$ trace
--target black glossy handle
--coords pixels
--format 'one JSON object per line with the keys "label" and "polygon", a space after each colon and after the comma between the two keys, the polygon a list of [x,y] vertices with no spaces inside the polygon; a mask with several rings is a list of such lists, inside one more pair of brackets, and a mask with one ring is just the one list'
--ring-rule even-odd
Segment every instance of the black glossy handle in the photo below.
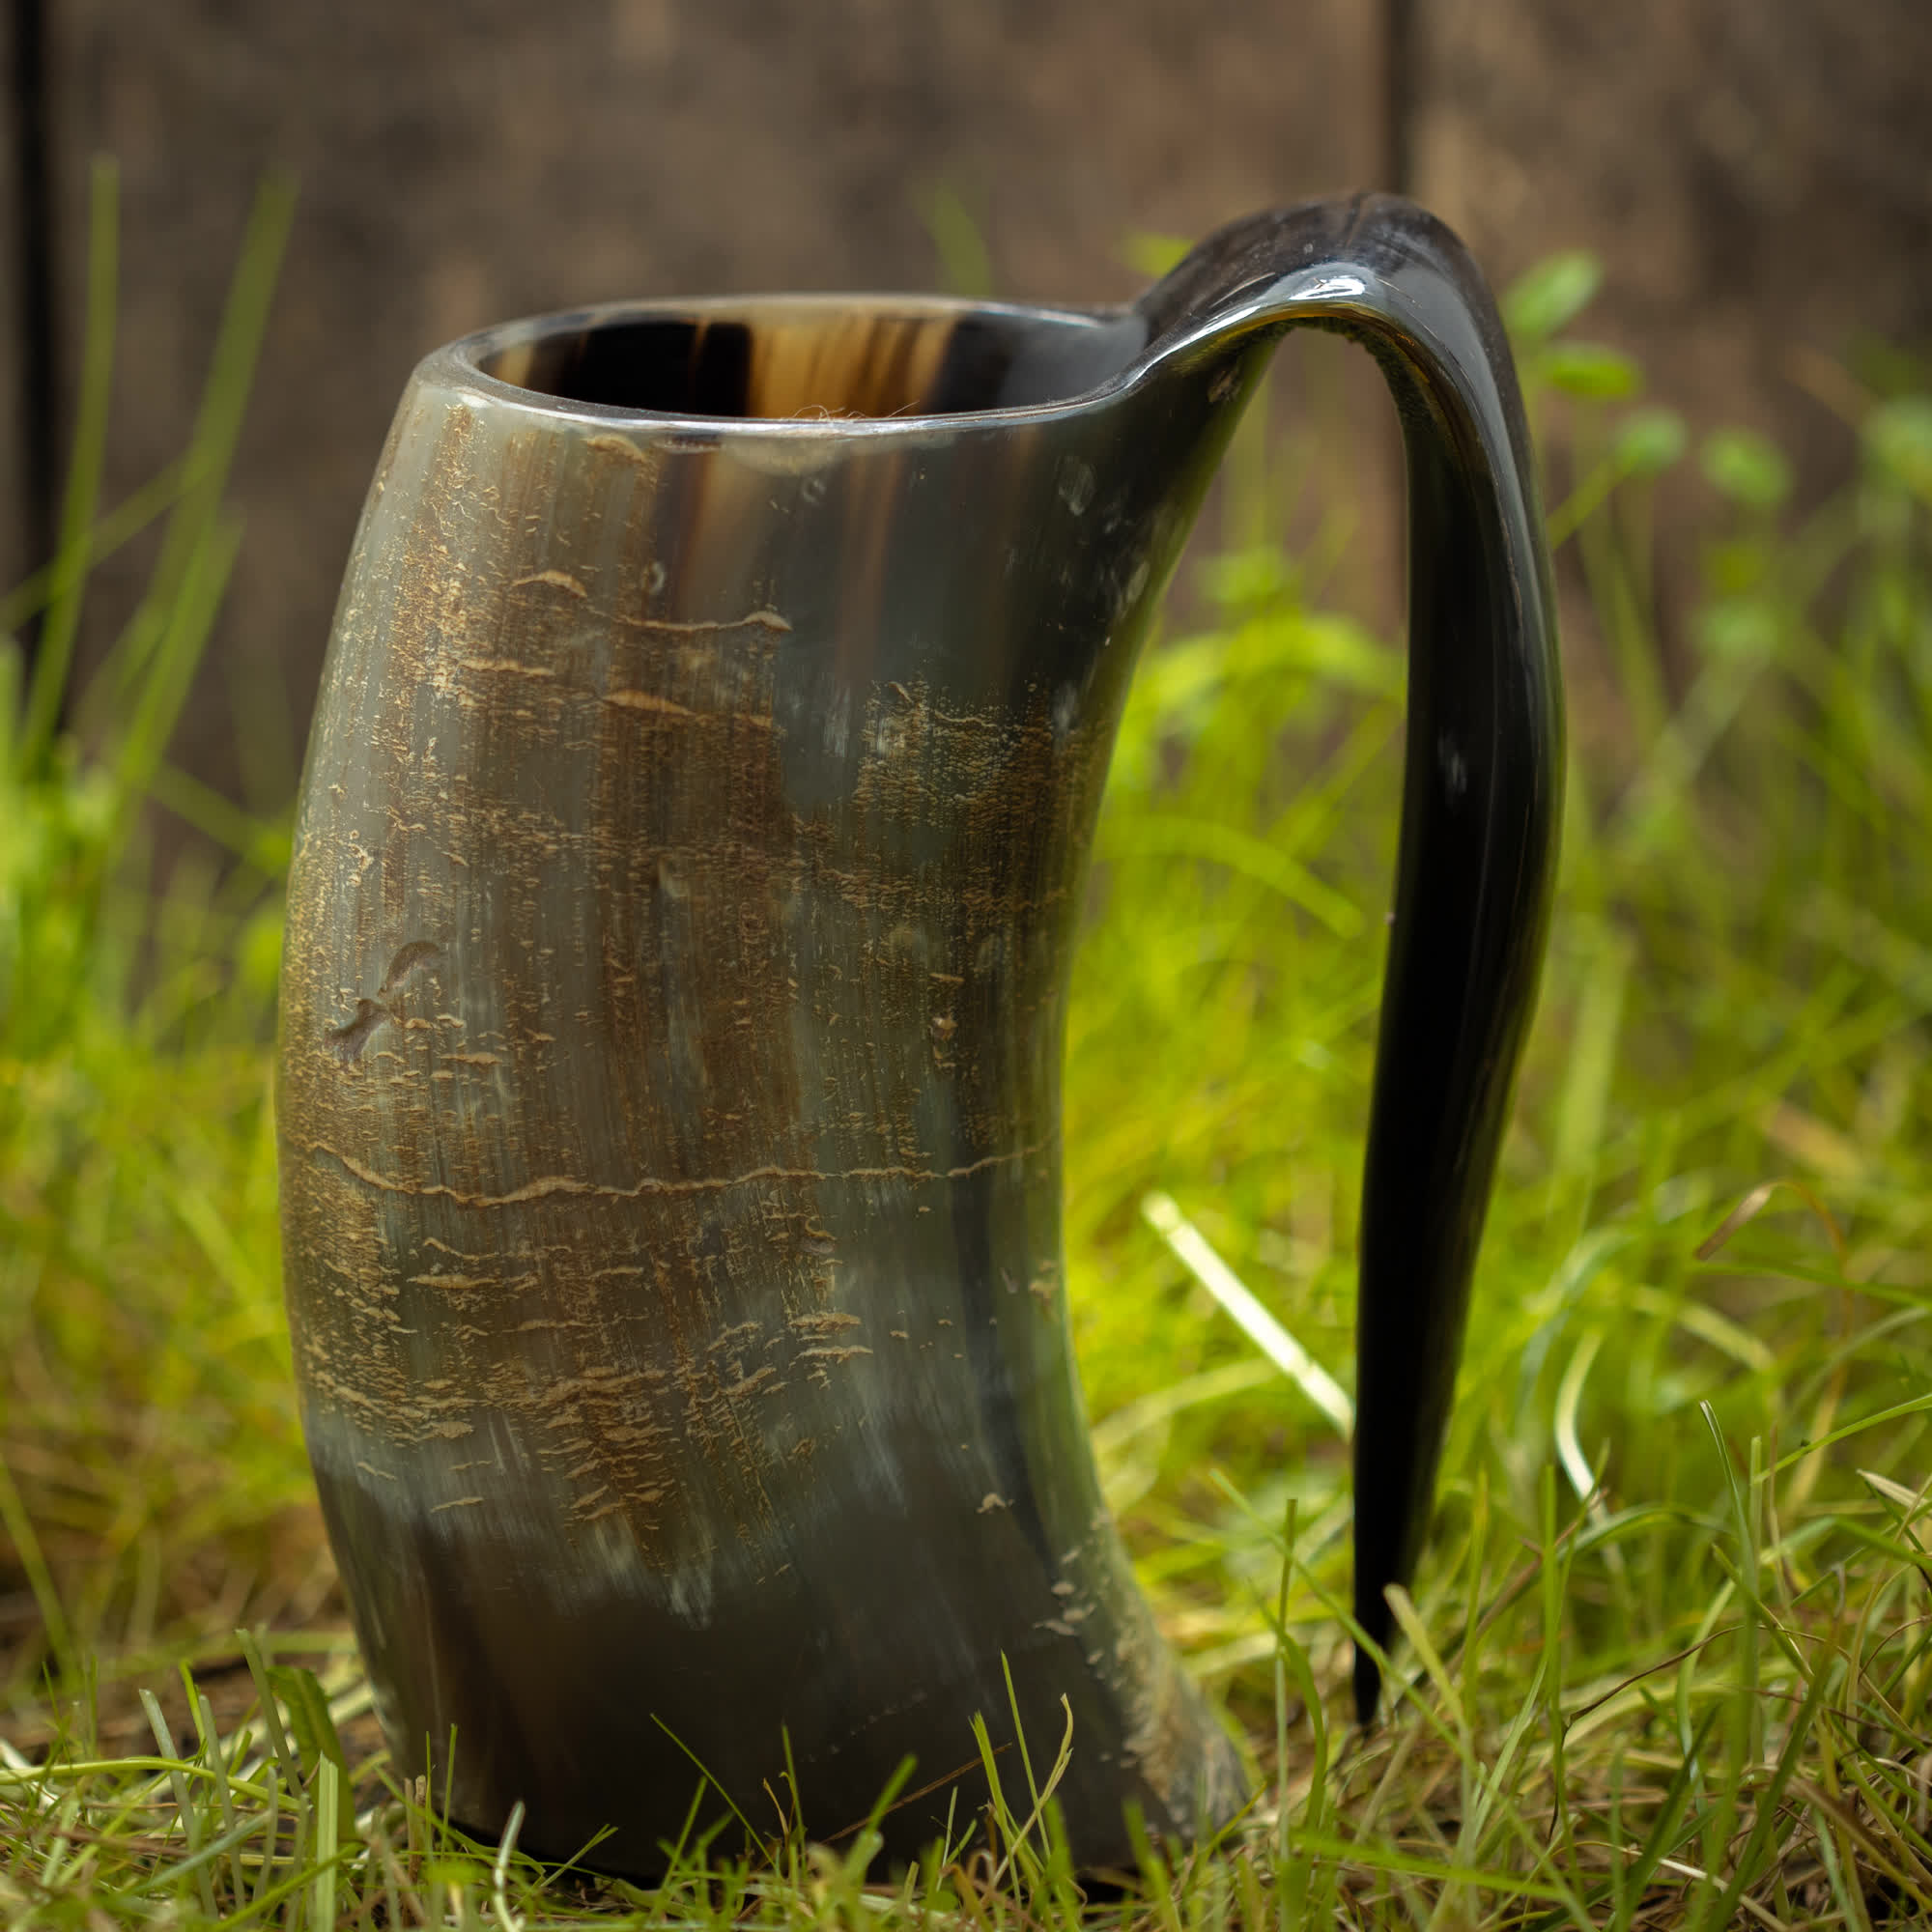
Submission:
{"label": "black glossy handle", "polygon": [[[1562,716],[1552,593],[1520,398],[1502,325],[1478,270],[1453,234],[1426,212],[1395,197],[1364,196],[1249,219],[1212,236],[1137,305],[1151,327],[1150,365],[1226,355],[1259,331],[1313,324],[1361,340],[1380,364],[1404,423],[1409,494],[1408,701],[1402,829],[1362,1205],[1355,1472],[1355,1615],[1378,1645],[1392,1634],[1385,1588],[1411,1577],[1427,1526],[1463,1332],[1469,1288],[1520,1053],[1532,1013],[1550,897],[1560,811]],[[1358,1650],[1354,1687],[1361,1719],[1374,1717],[1380,1678],[1373,1658]]]}

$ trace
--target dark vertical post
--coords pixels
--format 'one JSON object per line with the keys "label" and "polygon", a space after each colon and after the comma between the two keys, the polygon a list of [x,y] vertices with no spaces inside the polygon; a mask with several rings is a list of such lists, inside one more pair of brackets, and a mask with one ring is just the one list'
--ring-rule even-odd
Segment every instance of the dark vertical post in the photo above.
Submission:
{"label": "dark vertical post", "polygon": [[1383,187],[1406,196],[1414,194],[1411,122],[1416,91],[1414,71],[1415,11],[1421,0],[1384,0],[1383,101],[1385,152],[1383,165]]}
{"label": "dark vertical post", "polygon": [[[15,260],[13,265],[17,338],[17,441],[12,455],[18,475],[24,566],[31,571],[50,561],[55,542],[57,416],[51,141],[48,108],[47,0],[12,0],[11,101],[14,144]],[[39,624],[28,625],[22,642],[31,660]]]}

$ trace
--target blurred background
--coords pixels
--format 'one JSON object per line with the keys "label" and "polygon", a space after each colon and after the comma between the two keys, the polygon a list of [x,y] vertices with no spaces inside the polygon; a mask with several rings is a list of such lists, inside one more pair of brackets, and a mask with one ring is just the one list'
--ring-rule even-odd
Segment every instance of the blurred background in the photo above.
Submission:
{"label": "blurred background", "polygon": [[[254,1696],[232,1634],[251,1622],[326,1676],[368,1796],[375,1745],[289,1397],[270,1077],[291,802],[339,577],[392,409],[420,355],[495,320],[602,299],[768,289],[903,288],[1093,303],[1129,298],[1190,240],[1253,210],[1362,187],[1401,187],[1457,226],[1508,303],[1550,512],[1572,709],[1564,869],[1540,1010],[1491,1221],[1423,1614],[1467,1632],[1468,1709],[1492,1737],[1547,1698],[1482,1858],[1542,1884],[1551,1843],[1595,1860],[1653,1802],[1683,1821],[1643,1840],[1699,1884],[1725,1833],[1794,1833],[1764,1922],[1883,1924],[1876,1905],[1828,1921],[1811,1859],[1844,1861],[1843,1767],[1863,1753],[1872,1890],[1925,1868],[1923,1552],[1932,1332],[1932,5],[1913,0],[12,0],[0,20],[0,1745],[47,1745],[46,1689],[103,1681],[99,1737],[144,1754],[153,1732],[132,1688],[192,1651],[226,1725]],[[1270,1369],[1144,1218],[1155,1189],[1344,1377],[1352,1345],[1357,1197],[1402,737],[1400,449],[1378,377],[1351,345],[1308,331],[1288,338],[1180,568],[1165,645],[1135,681],[1099,826],[1067,1037],[1067,1292],[1103,1479],[1166,1632],[1265,1755],[1274,1749],[1276,1524],[1300,1510],[1293,1625],[1320,1686],[1345,1686],[1346,1458],[1339,1434]],[[152,1863],[152,1759],[0,1832],[0,1884],[112,1886]],[[1454,1767],[1416,1729],[1393,1747],[1406,1785],[1371,1750],[1348,1758],[1331,1823],[1437,1850]],[[1712,1634],[1749,1576],[1808,1643],[1763,1642],[1757,1707]],[[1551,1566],[1476,1651],[1476,1606],[1529,1548]],[[75,561],[148,520],[87,572],[42,570],[64,522]],[[33,622],[44,675],[22,691],[7,633]],[[1639,1706],[1659,1658],[1676,1670],[1674,1716]]]}
{"label": "blurred background", "polygon": [[[184,448],[250,198],[266,171],[286,170],[300,197],[235,472],[247,538],[175,753],[182,764],[263,810],[287,803],[350,534],[395,400],[413,361],[440,342],[506,316],[605,298],[777,288],[935,288],[1086,302],[1126,298],[1144,282],[1149,235],[1192,239],[1249,210],[1361,186],[1400,187],[1456,225],[1498,287],[1556,248],[1592,249],[1606,271],[1591,332],[1632,353],[1693,431],[1733,420],[1767,429],[1797,461],[1803,497],[1831,489],[1851,463],[1841,361],[1932,335],[1932,10],[1915,0],[593,0],[538,9],[498,0],[13,0],[0,148],[0,583],[14,582],[50,554],[79,371],[91,156],[117,157],[123,188],[120,326],[102,506],[119,501]],[[1366,357],[1318,342],[1287,351],[1277,408],[1318,410],[1334,463],[1363,488],[1355,539],[1328,595],[1383,627],[1400,611],[1394,434]],[[153,558],[139,542],[96,572],[79,648],[83,670],[124,624]]]}

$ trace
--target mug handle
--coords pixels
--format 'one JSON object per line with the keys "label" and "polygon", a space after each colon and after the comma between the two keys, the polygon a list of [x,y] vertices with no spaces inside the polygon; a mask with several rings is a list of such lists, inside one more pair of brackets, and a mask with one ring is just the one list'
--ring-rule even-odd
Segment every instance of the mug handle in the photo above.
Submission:
{"label": "mug handle", "polygon": [[[1251,217],[1208,238],[1135,305],[1150,329],[1143,366],[1185,370],[1294,326],[1317,326],[1361,341],[1379,364],[1403,422],[1408,492],[1408,671],[1404,789],[1392,921],[1363,1183],[1358,1297],[1354,1616],[1378,1651],[1393,1635],[1386,1588],[1410,1579],[1426,1534],[1462,1344],[1471,1280],[1517,1065],[1532,1014],[1549,911],[1560,814],[1563,729],[1553,597],[1523,408],[1501,319],[1473,260],[1445,224],[1397,196],[1366,195]],[[1373,1720],[1381,1684],[1375,1655],[1358,1643],[1353,1675],[1358,1717]]]}

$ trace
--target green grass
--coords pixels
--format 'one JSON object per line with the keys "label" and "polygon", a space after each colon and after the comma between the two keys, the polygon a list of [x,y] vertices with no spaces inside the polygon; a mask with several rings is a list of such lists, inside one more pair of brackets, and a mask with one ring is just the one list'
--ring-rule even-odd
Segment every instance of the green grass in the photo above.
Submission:
{"label": "green grass", "polygon": [[[1595,286],[1589,263],[1566,257],[1512,295],[1572,616],[1574,753],[1562,885],[1544,995],[1491,1221],[1433,1546],[1403,1622],[1388,1721],[1365,1737],[1348,1722],[1346,1450],[1332,1418],[1261,1354],[1147,1217],[1161,1194],[1322,1365],[1349,1382],[1357,1182],[1399,787],[1402,664],[1393,642],[1322,607],[1314,585],[1347,521],[1301,441],[1246,430],[1223,545],[1206,531],[1187,568],[1195,628],[1165,639],[1139,675],[1105,807],[1067,1051],[1069,1267],[1081,1358],[1104,1477],[1164,1626],[1246,1738],[1265,1799],[1213,1855],[1148,1846],[1140,1894],[1085,1911],[1172,1932],[1242,1925],[1879,1927],[1932,1915],[1932,1631],[1928,1013],[1932,1015],[1932,398],[1897,358],[1838,382],[1861,449],[1852,486],[1801,514],[1779,452],[1741,434],[1690,441],[1626,361],[1569,333]],[[386,1764],[340,1617],[293,1419],[276,1262],[268,1041],[286,826],[250,818],[168,767],[163,753],[239,537],[223,486],[289,209],[271,192],[257,211],[191,447],[128,505],[98,503],[113,307],[112,184],[98,185],[87,369],[60,556],[0,610],[0,628],[44,611],[39,686],[0,656],[0,1910],[11,1923],[544,1924],[620,1917],[660,1925],[1039,1927],[1082,1913],[1049,1823],[1004,1811],[960,1861],[868,1889],[864,1838],[832,1850],[784,1839],[750,1867],[689,1844],[655,1892],[540,1870],[504,1846],[471,1846]],[[71,713],[79,741],[52,729],[88,562],[160,518],[150,596]],[[1655,527],[1662,513],[1694,537],[1699,586],[1660,640]],[[159,878],[170,813],[205,835]],[[1312,528],[1297,555],[1252,533]]]}

